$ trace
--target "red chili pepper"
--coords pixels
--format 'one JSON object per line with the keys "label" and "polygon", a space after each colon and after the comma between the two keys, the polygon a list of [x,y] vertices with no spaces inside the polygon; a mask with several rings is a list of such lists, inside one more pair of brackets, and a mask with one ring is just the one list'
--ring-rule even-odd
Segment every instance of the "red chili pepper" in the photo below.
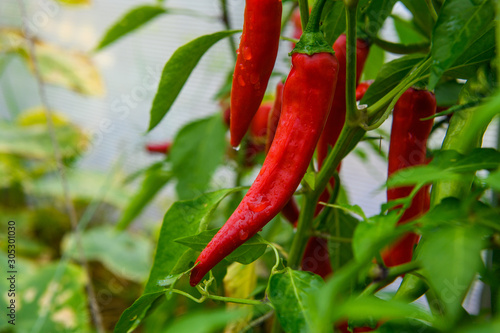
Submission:
{"label": "red chili pepper", "polygon": [[171,146],[171,142],[166,142],[162,143],[150,143],[146,144],[146,150],[151,153],[155,153],[168,154],[170,150]]}
{"label": "red chili pepper", "polygon": [[324,52],[310,55],[295,52],[292,56],[292,68],[286,81],[283,94],[283,107],[275,137],[259,174],[240,204],[234,213],[201,253],[197,260],[198,265],[193,268],[190,281],[192,286],[196,285],[206,273],[225,257],[264,227],[271,219],[279,213],[292,196],[306,172],[316,144],[323,129],[330,108],[337,79],[338,63],[334,55]]}
{"label": "red chili pepper", "polygon": [[[266,154],[268,152],[273,141],[279,121],[280,116],[282,107],[282,99],[284,83],[280,81],[277,85],[276,89],[275,100],[271,110],[269,114],[267,126]],[[281,213],[291,224],[296,225],[300,213],[299,208],[296,201],[293,195],[282,210]]]}
{"label": "red chili pepper", "polygon": [[267,138],[268,124],[269,115],[274,103],[272,102],[263,102],[257,112],[253,118],[250,127],[250,136],[252,141],[258,144],[265,146]]}
{"label": "red chili pepper", "polygon": [[360,101],[364,96],[366,92],[370,86],[373,82],[373,80],[367,80],[369,81],[365,81],[358,84],[356,90],[356,101]]}
{"label": "red chili pepper", "polygon": [[[345,121],[346,107],[345,89],[346,71],[346,37],[343,33],[334,43],[333,48],[339,62],[339,72],[338,81],[330,113],[324,130],[317,145],[318,153],[318,164],[320,169],[327,155],[329,146],[333,147],[339,136]],[[326,278],[332,271],[327,249],[327,241],[321,238],[311,237],[308,242],[302,260],[302,269],[310,271]],[[356,52],[357,59],[356,66],[356,83],[358,82],[368,55],[369,45],[365,40],[357,39]],[[329,192],[326,188],[318,201],[327,202],[330,196]],[[319,262],[316,257],[315,253],[323,253],[325,251],[325,259]],[[318,204],[315,211],[316,216],[325,206]],[[336,185],[333,176],[330,181],[332,188]],[[321,264],[320,266],[309,265],[310,262],[317,262]],[[340,163],[336,171],[340,172]]]}
{"label": "red chili pepper", "polygon": [[[426,147],[428,137],[432,128],[433,119],[422,121],[421,119],[434,115],[436,111],[436,100],[434,95],[429,91],[410,88],[400,98],[394,108],[388,159],[388,177],[399,170],[426,163]],[[418,235],[411,232],[382,252],[382,258],[388,267],[396,266],[411,261],[414,247],[418,240]],[[428,198],[425,187],[415,195],[409,208],[405,211],[398,224],[407,222],[419,216],[425,211]],[[412,192],[413,187],[400,187],[387,189],[387,201],[394,200],[408,196]]]}
{"label": "red chili pepper", "polygon": [[230,123],[231,145],[235,147],[239,145],[262,101],[277,56],[281,26],[282,4],[281,0],[246,0],[243,31],[241,38],[233,79],[231,94],[231,112]]}
{"label": "red chili pepper", "polygon": [[333,272],[331,266],[327,244],[327,240],[323,238],[315,237],[311,237],[309,240],[304,252],[303,258],[301,264],[302,270],[309,271],[314,273],[326,279]]}
{"label": "red chili pepper", "polygon": [[272,108],[269,114],[268,122],[266,148],[266,152],[268,152],[273,141],[279,121],[280,116],[282,107],[282,102],[283,90],[284,84],[280,81],[277,85],[276,89],[275,100]]}

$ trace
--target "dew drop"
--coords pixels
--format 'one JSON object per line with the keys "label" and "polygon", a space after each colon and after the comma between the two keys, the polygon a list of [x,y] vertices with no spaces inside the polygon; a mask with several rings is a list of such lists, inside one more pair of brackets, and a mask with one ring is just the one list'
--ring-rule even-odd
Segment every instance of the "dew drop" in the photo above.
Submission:
{"label": "dew drop", "polygon": [[235,151],[239,151],[241,149],[241,145],[236,146],[238,147],[233,147],[233,148]]}
{"label": "dew drop", "polygon": [[239,236],[241,240],[246,240],[248,237],[248,232],[243,229],[242,228],[239,232]]}
{"label": "dew drop", "polygon": [[246,85],[244,80],[242,76],[240,75],[239,74],[237,81],[238,79],[238,84],[243,87]]}
{"label": "dew drop", "polygon": [[244,47],[243,50],[243,58],[246,60],[251,60],[252,58],[252,56],[250,48],[246,47]]}

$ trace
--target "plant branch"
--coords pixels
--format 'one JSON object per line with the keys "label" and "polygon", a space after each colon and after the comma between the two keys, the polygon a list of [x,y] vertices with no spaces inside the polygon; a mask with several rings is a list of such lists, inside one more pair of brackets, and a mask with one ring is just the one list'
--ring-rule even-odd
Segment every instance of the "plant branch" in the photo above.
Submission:
{"label": "plant branch", "polygon": [[411,262],[393,267],[389,268],[387,276],[382,280],[372,283],[364,289],[360,296],[365,296],[370,295],[382,288],[385,287],[394,281],[398,277],[404,274],[412,272],[420,268],[420,264],[415,261],[411,261]]}
{"label": "plant branch", "polygon": [[[222,9],[222,20],[226,29],[227,30],[231,30],[231,26],[227,7],[227,0],[220,0]],[[236,43],[235,43],[233,35],[229,36],[229,42],[233,59],[236,61],[237,55],[237,50]]]}
{"label": "plant branch", "polygon": [[300,13],[302,28],[304,30],[308,23],[309,19],[309,9],[308,0],[299,0],[299,5]]}
{"label": "plant branch", "polygon": [[346,117],[348,125],[357,125],[360,121],[360,117],[361,115],[357,107],[356,100],[356,55],[357,53],[356,48],[357,44],[356,27],[357,1],[345,1],[346,19],[347,28],[346,31],[346,80],[345,84],[346,88]]}
{"label": "plant branch", "polygon": [[371,39],[375,45],[379,46],[379,47],[388,52],[396,54],[424,53],[428,53],[430,48],[430,42],[423,42],[407,44],[396,43],[384,40],[377,37],[371,37]]}
{"label": "plant branch", "polygon": [[434,22],[438,21],[437,20],[438,16],[434,7],[432,3],[432,0],[425,0],[427,6]]}

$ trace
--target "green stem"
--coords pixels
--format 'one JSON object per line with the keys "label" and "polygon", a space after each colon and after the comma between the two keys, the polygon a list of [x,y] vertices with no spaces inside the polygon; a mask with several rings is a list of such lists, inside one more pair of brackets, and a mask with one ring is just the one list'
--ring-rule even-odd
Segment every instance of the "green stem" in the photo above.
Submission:
{"label": "green stem", "polygon": [[[356,37],[356,23],[357,1],[345,1],[346,5],[345,7],[346,13],[346,23],[347,27],[346,32],[346,38],[347,42],[346,49],[346,83],[345,81],[346,89],[346,115],[347,123],[351,125],[357,125],[360,121],[360,113],[357,107],[356,100],[356,48],[357,44]],[[350,6],[347,2],[351,2]]]}
{"label": "green stem", "polygon": [[309,19],[309,9],[308,0],[299,0],[299,6],[301,19],[301,23],[303,28],[307,26]]}
{"label": "green stem", "polygon": [[300,213],[296,232],[292,244],[289,257],[288,266],[294,269],[299,268],[305,247],[310,234],[311,227],[317,200],[319,199],[315,192],[310,192],[303,196],[303,209]]}
{"label": "green stem", "polygon": [[241,304],[250,305],[258,305],[267,304],[259,300],[242,299],[238,298],[227,297],[214,295],[208,295],[207,298],[214,300],[216,300],[226,302]]}
{"label": "green stem", "polygon": [[361,140],[365,133],[363,129],[359,127],[354,127],[344,126],[339,138],[335,146],[326,159],[317,177],[316,185],[314,191],[307,193],[304,197],[303,209],[299,217],[297,229],[295,236],[293,240],[289,258],[289,266],[294,269],[298,268],[310,233],[310,229],[314,216],[316,205],[321,194],[327,185],[329,180],[335,172],[337,167],[340,162],[355,145]]}
{"label": "green stem", "polygon": [[425,0],[425,1],[430,13],[433,20],[435,23],[437,20],[438,16],[434,7],[432,3],[432,0]]}
{"label": "green stem", "polygon": [[386,278],[378,282],[372,283],[366,288],[363,291],[360,295],[360,297],[370,295],[374,293],[378,290],[388,285],[393,282],[395,278],[402,275],[416,270],[420,268],[420,263],[413,261],[411,262],[393,267],[388,270],[388,274]]}
{"label": "green stem", "polygon": [[380,39],[376,37],[372,37],[371,39],[375,45],[379,46],[379,47],[388,52],[396,54],[424,53],[429,53],[430,44],[429,42],[425,42],[406,44],[395,43]]}
{"label": "green stem", "polygon": [[[219,0],[221,1],[222,11],[223,11],[222,15],[222,19],[226,30],[231,30],[231,26],[228,13],[227,6],[227,0]],[[229,42],[232,53],[233,58],[236,62],[237,55],[236,51],[237,51],[236,43],[235,43],[233,35],[229,36]]]}

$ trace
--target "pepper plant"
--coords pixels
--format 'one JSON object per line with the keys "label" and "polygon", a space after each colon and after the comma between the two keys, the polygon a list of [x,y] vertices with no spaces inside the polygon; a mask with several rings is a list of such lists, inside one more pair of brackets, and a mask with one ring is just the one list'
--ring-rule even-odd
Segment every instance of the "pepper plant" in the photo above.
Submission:
{"label": "pepper plant", "polygon": [[[494,0],[387,0],[245,1],[243,32],[239,43],[234,39],[241,30],[233,30],[226,0],[221,0],[221,18],[227,29],[199,37],[178,49],[166,62],[151,109],[149,131],[168,118],[168,112],[204,53],[214,44],[227,39],[235,62],[218,96],[222,113],[186,125],[175,138],[165,160],[148,168],[142,185],[121,216],[116,229],[124,230],[163,186],[176,179],[178,200],[165,213],[150,274],[142,295],[123,312],[115,327],[115,333],[162,325],[182,308],[188,310],[185,318],[173,323],[166,331],[216,331],[225,327],[225,332],[491,332],[500,330],[500,218],[498,204],[500,153],[495,148],[482,148],[482,137],[500,109],[497,79],[499,70],[497,49],[500,27],[494,19],[500,5]],[[367,216],[353,198],[347,201],[340,173],[341,161],[365,142],[383,157],[373,139],[383,139],[380,127],[391,123],[388,179],[379,179],[387,188],[387,199],[376,216]],[[98,51],[157,16],[170,12],[162,3],[135,8],[108,30],[98,47]],[[227,143],[221,114],[230,128],[230,143],[239,150],[227,149],[226,160],[236,173],[234,187],[208,190],[213,173],[224,160]],[[262,102],[274,101],[268,113],[265,145],[247,132]],[[273,73],[282,77],[274,97],[264,97],[265,90],[272,94],[276,87],[268,84],[275,61],[291,62],[290,73]],[[477,313],[466,312],[463,301],[480,282],[484,287]],[[389,41],[381,27],[393,25],[399,41]],[[253,169],[261,170],[254,182],[245,182],[246,175]],[[285,59],[276,58],[278,48],[289,48],[290,56]],[[432,149],[427,149],[428,136],[440,142]],[[399,276],[397,291],[386,289]],[[410,20],[399,15],[396,6],[410,14]],[[215,311],[209,316],[195,313],[201,309]]]}

